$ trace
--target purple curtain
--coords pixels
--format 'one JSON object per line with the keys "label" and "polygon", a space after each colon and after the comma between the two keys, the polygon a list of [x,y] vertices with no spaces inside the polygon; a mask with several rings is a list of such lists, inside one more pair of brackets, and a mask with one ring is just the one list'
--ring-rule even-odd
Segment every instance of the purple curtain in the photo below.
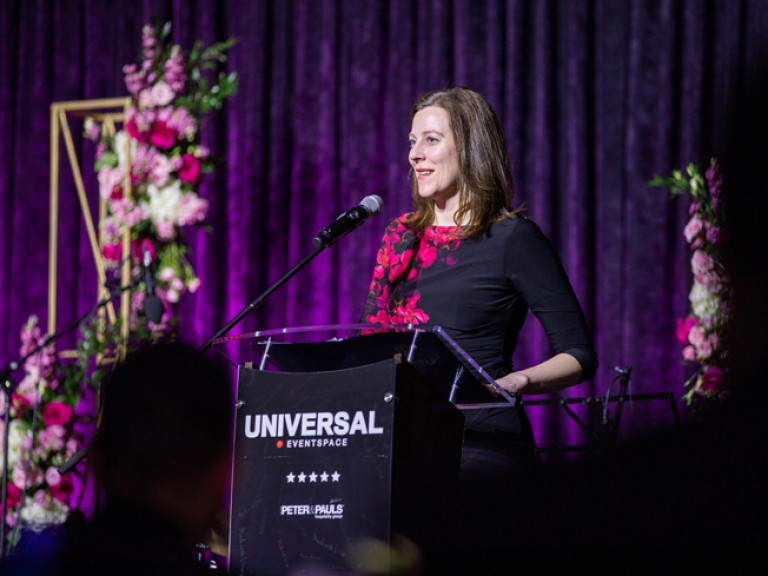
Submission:
{"label": "purple curtain", "polygon": [[[202,194],[210,200],[211,232],[189,232],[193,262],[204,286],[181,305],[181,336],[200,344],[309,252],[315,232],[366,195],[378,194],[386,201],[382,214],[323,253],[236,330],[357,321],[381,232],[390,219],[410,208],[406,139],[410,104],[421,91],[452,85],[466,85],[486,95],[503,120],[517,184],[517,198],[557,246],[594,334],[602,365],[594,381],[568,391],[571,396],[604,395],[618,365],[632,365],[632,392],[673,392],[679,398],[686,375],[675,334],[675,319],[688,311],[689,252],[681,231],[687,219],[688,204],[646,184],[650,178],[692,161],[704,164],[716,153],[721,134],[717,124],[735,84],[759,57],[768,31],[768,7],[764,0],[503,1],[499,0],[359,0],[99,1],[17,0],[0,5],[0,365],[17,356],[19,328],[30,313],[47,314],[50,103],[125,95],[121,67],[137,60],[143,23],[172,21],[174,39],[188,48],[196,38],[208,43],[237,36],[228,67],[240,74],[240,92],[204,123],[205,142],[223,159],[216,172],[206,178]],[[62,326],[95,302],[95,274],[69,172],[62,170],[58,315]],[[539,441],[579,442],[579,430],[557,409],[532,407]],[[672,413],[664,402],[638,402],[624,408],[623,434],[668,424]],[[537,323],[530,320],[515,359],[519,367],[541,360],[550,352]],[[93,151],[76,137],[86,169]],[[95,175],[83,171],[95,196]]]}

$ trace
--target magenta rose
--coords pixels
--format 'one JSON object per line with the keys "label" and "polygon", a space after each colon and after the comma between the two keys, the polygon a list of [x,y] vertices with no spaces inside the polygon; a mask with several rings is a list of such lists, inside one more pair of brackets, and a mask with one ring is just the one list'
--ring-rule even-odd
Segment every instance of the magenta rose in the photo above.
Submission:
{"label": "magenta rose", "polygon": [[149,140],[154,146],[163,149],[168,149],[172,147],[178,135],[163,121],[158,121],[153,125]]}
{"label": "magenta rose", "polygon": [[139,142],[146,142],[148,139],[148,134],[138,128],[138,124],[136,123],[135,119],[131,118],[130,120],[125,123],[125,130],[131,137]]}
{"label": "magenta rose", "polygon": [[677,319],[676,335],[679,341],[684,344],[689,344],[689,335],[692,328],[698,324],[697,319],[689,315],[686,319]]}
{"label": "magenta rose", "polygon": [[11,403],[13,409],[17,415],[22,413],[31,407],[30,400],[25,396],[16,392],[13,392],[11,398]]}
{"label": "magenta rose", "polygon": [[200,177],[200,160],[188,152],[182,155],[182,165],[178,173],[179,178],[181,181],[194,186],[198,181]]}
{"label": "magenta rose", "polygon": [[143,261],[145,252],[149,254],[150,261],[153,262],[156,256],[156,250],[154,244],[147,238],[139,240],[134,240],[131,242],[132,254],[133,259],[139,262]]}
{"label": "magenta rose", "polygon": [[60,482],[54,486],[49,486],[48,490],[51,496],[56,500],[62,503],[66,504],[73,491],[74,486],[72,480],[68,474],[60,478]]}
{"label": "magenta rose", "polygon": [[725,373],[720,367],[714,366],[710,366],[704,373],[701,378],[702,380],[702,388],[703,390],[716,393],[722,390],[724,381]]}
{"label": "magenta rose", "polygon": [[52,401],[47,404],[43,409],[43,421],[46,427],[58,425],[64,425],[70,421],[73,413],[71,406],[62,402]]}
{"label": "magenta rose", "polygon": [[113,244],[109,244],[102,247],[102,252],[105,259],[112,262],[119,262],[122,257],[122,244],[118,243]]}
{"label": "magenta rose", "polygon": [[9,508],[13,508],[21,502],[22,494],[22,490],[12,482],[9,482],[7,486],[7,500]]}

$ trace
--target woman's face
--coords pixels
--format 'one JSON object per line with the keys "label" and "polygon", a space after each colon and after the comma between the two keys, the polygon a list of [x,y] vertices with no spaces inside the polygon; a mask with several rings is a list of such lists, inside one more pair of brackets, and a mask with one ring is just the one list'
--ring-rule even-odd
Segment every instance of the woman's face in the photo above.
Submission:
{"label": "woman's face", "polygon": [[416,177],[419,195],[423,198],[433,199],[441,209],[449,200],[458,199],[458,183],[459,171],[457,151],[452,133],[450,129],[448,113],[445,109],[435,106],[429,106],[416,113],[413,118],[411,132],[409,136],[410,146],[409,160]]}

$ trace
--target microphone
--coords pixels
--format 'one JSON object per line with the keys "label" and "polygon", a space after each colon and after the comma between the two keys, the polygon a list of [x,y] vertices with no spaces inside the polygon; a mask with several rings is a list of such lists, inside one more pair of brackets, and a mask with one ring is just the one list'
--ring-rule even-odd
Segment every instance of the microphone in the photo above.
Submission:
{"label": "microphone", "polygon": [[350,232],[358,227],[369,217],[379,213],[383,205],[382,199],[376,195],[369,195],[362,199],[359,205],[343,213],[332,223],[328,226],[321,229],[313,240],[313,244],[317,247],[324,245],[329,246],[340,237]]}
{"label": "microphone", "polygon": [[161,320],[163,313],[163,305],[161,299],[155,295],[155,290],[152,275],[151,265],[152,257],[148,250],[144,248],[142,265],[143,263],[146,297],[144,304],[144,310],[147,317],[153,323],[158,324]]}

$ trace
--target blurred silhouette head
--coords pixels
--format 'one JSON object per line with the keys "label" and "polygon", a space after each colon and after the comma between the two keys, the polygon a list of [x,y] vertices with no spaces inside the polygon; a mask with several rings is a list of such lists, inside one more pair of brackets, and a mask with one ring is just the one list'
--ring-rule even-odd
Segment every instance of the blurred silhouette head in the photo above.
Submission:
{"label": "blurred silhouette head", "polygon": [[[232,392],[225,369],[186,345],[175,343],[151,346],[130,354],[113,372],[103,388],[103,412],[93,451],[95,471],[104,488],[108,500],[114,497],[154,507],[175,518],[191,530],[203,529],[208,515],[219,503],[229,472],[230,461],[232,410]],[[185,507],[198,509],[199,517],[184,511]]]}

